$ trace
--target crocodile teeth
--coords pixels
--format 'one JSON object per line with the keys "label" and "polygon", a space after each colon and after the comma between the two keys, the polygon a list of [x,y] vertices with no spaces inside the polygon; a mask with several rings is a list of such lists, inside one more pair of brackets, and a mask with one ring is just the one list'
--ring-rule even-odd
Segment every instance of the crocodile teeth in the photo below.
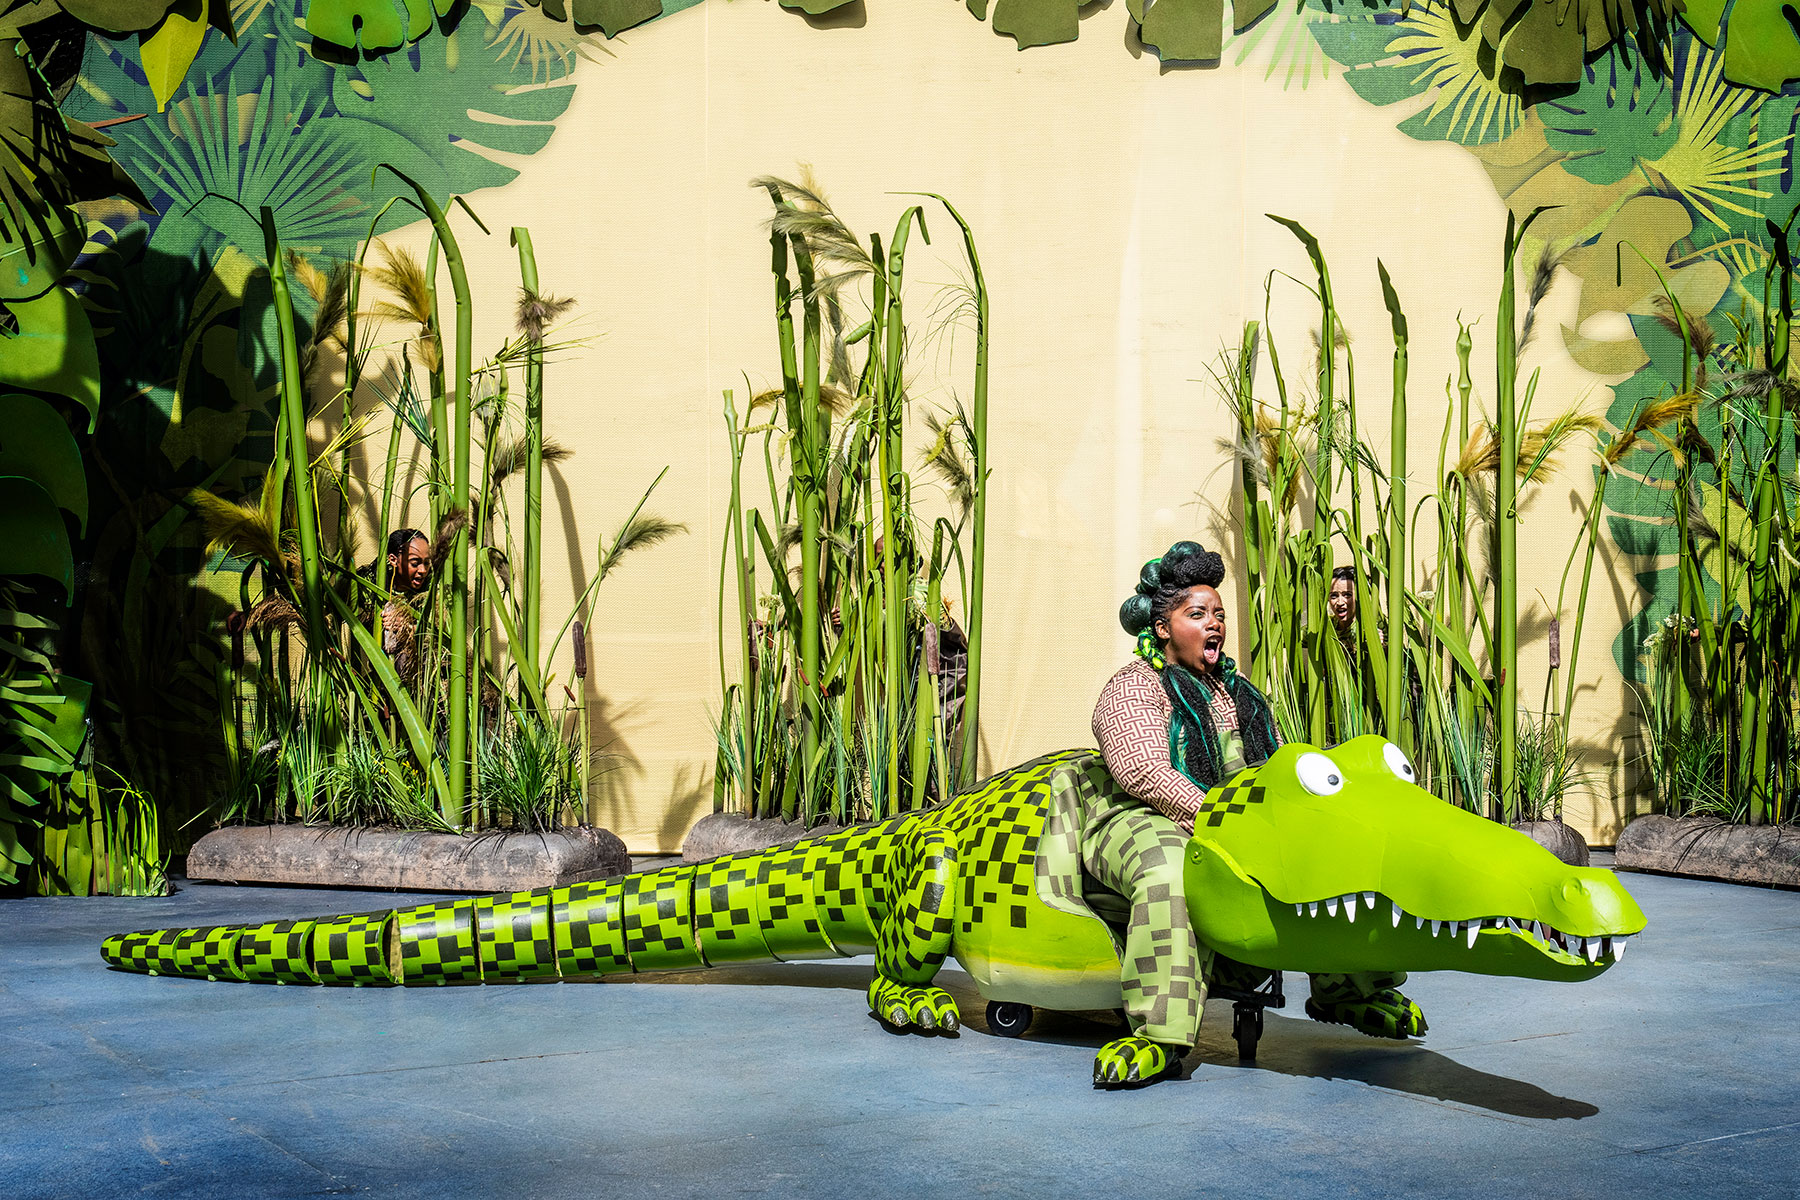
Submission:
{"label": "crocodile teeth", "polygon": [[1583,938],[1582,943],[1582,954],[1591,962],[1596,960],[1600,951],[1601,939],[1595,938]]}
{"label": "crocodile teeth", "polygon": [[1317,901],[1309,903],[1309,916],[1314,917],[1318,916],[1319,904]]}
{"label": "crocodile teeth", "polygon": [[1423,929],[1425,924],[1425,917],[1415,915],[1415,929]]}
{"label": "crocodile teeth", "polygon": [[1373,892],[1364,892],[1362,895],[1362,900],[1365,906],[1372,912],[1374,908],[1376,894]]}
{"label": "crocodile teeth", "polygon": [[1438,936],[1443,923],[1439,920],[1434,919],[1430,921],[1431,933],[1434,938]]}
{"label": "crocodile teeth", "polygon": [[1357,898],[1356,894],[1350,894],[1343,897],[1345,911],[1347,919],[1354,924],[1357,911]]}
{"label": "crocodile teeth", "polygon": [[1328,915],[1334,917],[1337,915],[1339,900],[1335,897],[1325,900],[1325,905]]}
{"label": "crocodile teeth", "polygon": [[1468,922],[1466,934],[1468,948],[1473,949],[1481,929],[1480,921]]}
{"label": "crocodile teeth", "polygon": [[1296,903],[1294,906],[1296,916],[1304,915],[1304,904],[1300,903]]}
{"label": "crocodile teeth", "polygon": [[1404,915],[1400,906],[1395,902],[1390,901],[1391,905],[1392,924],[1394,928],[1398,928]]}
{"label": "crocodile teeth", "polygon": [[1612,939],[1612,955],[1615,962],[1622,961],[1623,953],[1625,948],[1626,938],[1620,937]]}
{"label": "crocodile teeth", "polygon": [[1549,939],[1545,928],[1541,922],[1534,922],[1532,926],[1532,934],[1541,941],[1548,943]]}

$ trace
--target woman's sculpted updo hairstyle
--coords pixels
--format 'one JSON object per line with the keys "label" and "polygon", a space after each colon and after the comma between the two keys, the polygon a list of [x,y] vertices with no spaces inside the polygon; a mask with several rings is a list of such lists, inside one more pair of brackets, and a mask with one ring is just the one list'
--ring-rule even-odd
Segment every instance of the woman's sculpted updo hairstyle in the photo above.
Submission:
{"label": "woman's sculpted updo hairstyle", "polygon": [[1225,571],[1222,557],[1192,541],[1180,541],[1171,546],[1161,558],[1148,561],[1142,569],[1135,593],[1122,604],[1119,615],[1121,625],[1128,634],[1139,637],[1152,630],[1155,622],[1168,616],[1187,592],[1194,587],[1202,585],[1216,588],[1223,582]]}

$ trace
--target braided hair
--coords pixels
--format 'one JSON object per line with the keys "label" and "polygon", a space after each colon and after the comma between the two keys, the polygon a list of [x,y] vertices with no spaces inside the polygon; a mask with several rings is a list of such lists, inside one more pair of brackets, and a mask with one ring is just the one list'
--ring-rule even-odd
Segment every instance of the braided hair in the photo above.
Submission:
{"label": "braided hair", "polygon": [[1237,673],[1234,660],[1221,657],[1218,673],[1206,679],[1165,658],[1162,640],[1156,637],[1155,626],[1168,618],[1191,589],[1198,586],[1217,588],[1225,578],[1222,556],[1192,541],[1180,541],[1142,568],[1135,593],[1122,604],[1118,618],[1126,632],[1138,638],[1137,652],[1156,669],[1172,702],[1171,763],[1204,789],[1219,783],[1225,767],[1211,708],[1211,690],[1224,689],[1236,706],[1245,760],[1254,764],[1267,760],[1279,744],[1268,700],[1251,683]]}

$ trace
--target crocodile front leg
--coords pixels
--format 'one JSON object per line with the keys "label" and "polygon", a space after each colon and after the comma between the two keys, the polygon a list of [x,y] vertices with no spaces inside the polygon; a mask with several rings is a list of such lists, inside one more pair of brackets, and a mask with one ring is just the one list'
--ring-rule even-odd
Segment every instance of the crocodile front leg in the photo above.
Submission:
{"label": "crocodile front leg", "polygon": [[930,985],[951,947],[956,907],[956,857],[953,839],[941,829],[926,829],[915,837],[902,895],[882,923],[877,935],[876,975],[867,994],[872,1012],[893,1027],[953,1031],[959,1027],[958,1007],[946,991]]}

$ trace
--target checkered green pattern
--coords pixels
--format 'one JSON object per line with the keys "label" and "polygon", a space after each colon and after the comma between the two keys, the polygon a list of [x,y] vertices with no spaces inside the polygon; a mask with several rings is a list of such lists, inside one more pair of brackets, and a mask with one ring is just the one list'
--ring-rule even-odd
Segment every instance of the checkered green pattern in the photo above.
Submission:
{"label": "checkered green pattern", "polygon": [[436,985],[480,982],[480,962],[475,946],[473,904],[470,900],[446,903],[434,903],[396,912],[394,918],[399,950],[400,982],[410,986]]}
{"label": "checkered green pattern", "polygon": [[792,845],[771,850],[762,854],[756,895],[758,924],[763,940],[777,959],[786,961],[835,957],[840,954],[823,929],[813,882],[836,852],[819,840],[809,839]]}
{"label": "checkered green pattern", "polygon": [[557,957],[551,931],[552,909],[552,889],[515,893],[508,897],[477,900],[474,904],[474,918],[483,979],[488,982],[558,975]]}
{"label": "checkered green pattern", "polygon": [[1121,979],[1127,1016],[1134,1032],[1160,1043],[1190,1046],[1196,1041],[1206,995],[1206,974],[1213,954],[1198,943],[1188,916],[1183,879],[1183,858],[1189,838],[1172,820],[1146,807],[1113,813],[1083,841],[1083,866],[1099,883],[1130,902],[1130,915],[1125,928]]}
{"label": "checkered green pattern", "polygon": [[627,876],[622,879],[621,918],[625,949],[635,972],[705,966],[693,937],[693,866],[679,865],[652,872]]}
{"label": "checkered green pattern", "polygon": [[156,974],[171,973],[168,959],[174,938],[184,931],[176,930],[150,930],[109,937],[102,944],[102,958],[113,966],[134,972]]}
{"label": "checkered green pattern", "polygon": [[633,969],[625,949],[623,923],[623,880],[611,881],[579,883],[555,890],[552,897],[552,923],[560,974],[565,977],[622,973]]}
{"label": "checkered green pattern", "polygon": [[951,835],[940,828],[925,828],[909,840],[899,865],[905,873],[906,883],[902,901],[877,931],[877,971],[882,977],[900,983],[929,984],[950,949],[955,930],[957,865],[956,851]]}
{"label": "checkered green pattern", "polygon": [[694,869],[693,896],[694,927],[699,947],[708,965],[750,961],[767,961],[772,955],[762,935],[758,918],[759,853],[726,855],[697,865]]}
{"label": "checkered green pattern", "polygon": [[1228,816],[1245,811],[1249,806],[1262,803],[1267,798],[1268,789],[1256,782],[1259,775],[1259,769],[1250,768],[1238,771],[1228,780],[1216,786],[1207,793],[1196,814],[1195,826],[1218,827]]}
{"label": "checkered green pattern", "polygon": [[891,906],[890,872],[902,839],[899,831],[919,825],[918,817],[899,817],[872,826],[849,829],[815,840],[821,856],[810,877],[814,910],[822,932],[841,953],[850,955],[875,952],[878,931]]}
{"label": "checkered green pattern", "polygon": [[170,957],[173,973],[204,979],[242,981],[236,962],[237,943],[243,931],[241,927],[217,927],[183,930],[173,940]]}
{"label": "checkered green pattern", "polygon": [[389,985],[396,982],[386,960],[386,939],[391,913],[384,912],[346,915],[315,921],[312,932],[313,967],[319,982],[330,985]]}
{"label": "checkered green pattern", "polygon": [[1057,754],[1048,779],[1048,816],[1038,843],[1034,872],[1037,895],[1048,907],[1074,916],[1093,917],[1092,896],[1084,894],[1082,852],[1084,830],[1101,825],[1107,813],[1142,807],[1141,803],[1125,793],[1112,778],[1099,751],[1087,750]]}
{"label": "checkered green pattern", "polygon": [[239,971],[247,981],[283,984],[313,984],[319,982],[312,969],[312,920],[269,922],[246,928],[239,937],[237,950]]}
{"label": "checkered green pattern", "polygon": [[1034,881],[1033,870],[1045,824],[1052,779],[1090,752],[1071,751],[1045,756],[996,775],[954,801],[941,817],[942,824],[956,834],[959,884],[958,931],[967,935],[986,922],[1004,928],[1025,929]]}

